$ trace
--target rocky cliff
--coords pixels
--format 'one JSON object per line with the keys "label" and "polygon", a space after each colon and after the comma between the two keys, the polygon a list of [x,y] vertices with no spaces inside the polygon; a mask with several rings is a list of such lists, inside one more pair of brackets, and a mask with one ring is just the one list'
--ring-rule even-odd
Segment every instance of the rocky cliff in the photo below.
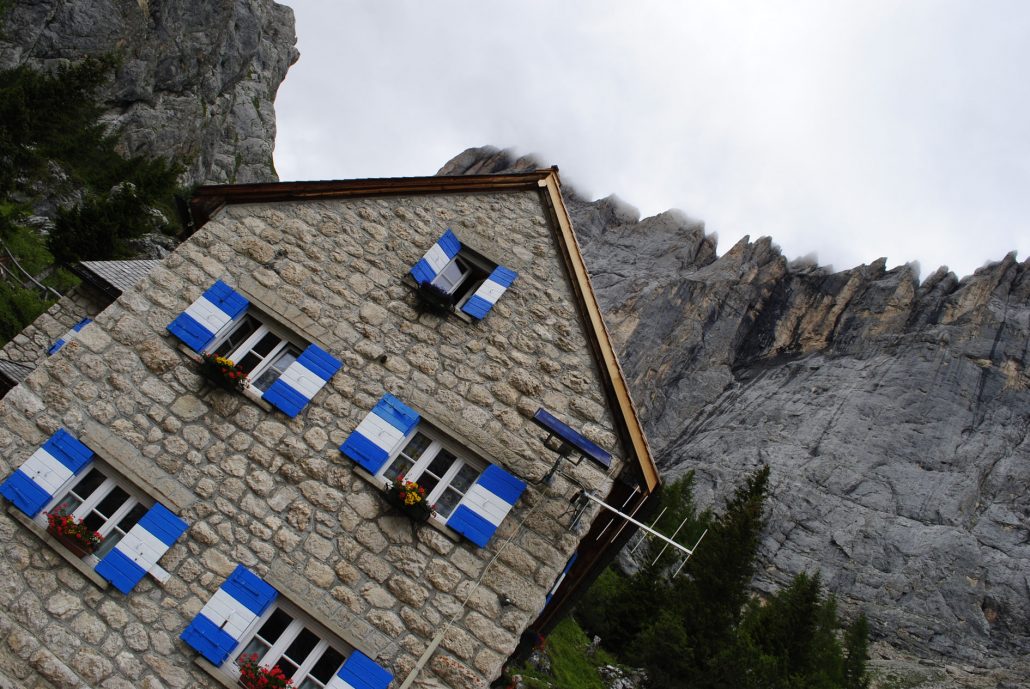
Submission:
{"label": "rocky cliff", "polygon": [[109,108],[106,119],[118,129],[125,152],[177,157],[188,165],[187,183],[259,182],[277,180],[272,160],[275,135],[274,96],[289,67],[298,57],[292,10],[269,0],[227,0],[215,3],[180,0],[14,0],[4,18],[0,46],[0,69],[27,63],[42,68],[88,55],[115,53],[122,58],[117,76],[105,95]]}
{"label": "rocky cliff", "polygon": [[[835,273],[806,261],[789,262],[769,238],[742,240],[721,256],[702,225],[675,211],[640,220],[636,212],[612,197],[591,203],[570,192],[567,199],[609,327],[617,344],[664,476],[670,479],[694,468],[702,501],[720,500],[747,473],[765,462],[772,467],[773,496],[757,588],[769,590],[786,584],[796,573],[820,571],[847,611],[865,610],[876,637],[929,663],[952,666],[943,685],[1021,686],[1018,678],[1030,677],[1030,441],[1030,263],[1010,255],[961,280],[943,268],[921,280],[914,265],[886,270],[884,260]],[[494,149],[473,149],[448,162],[440,174],[471,174],[541,166]]]}

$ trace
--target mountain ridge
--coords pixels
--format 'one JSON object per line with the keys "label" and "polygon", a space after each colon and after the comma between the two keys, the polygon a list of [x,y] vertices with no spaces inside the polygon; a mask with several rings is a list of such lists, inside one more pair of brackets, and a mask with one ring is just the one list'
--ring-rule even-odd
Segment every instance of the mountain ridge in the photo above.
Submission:
{"label": "mountain ridge", "polygon": [[[765,463],[772,467],[769,529],[759,554],[766,566],[755,579],[757,590],[769,592],[787,584],[796,573],[819,571],[846,611],[866,611],[874,636],[927,662],[968,666],[1007,678],[1030,676],[1026,657],[1030,649],[1030,530],[1030,510],[1025,501],[1030,475],[1030,261],[1018,262],[1013,252],[961,279],[943,267],[920,281],[914,263],[887,269],[885,259],[836,272],[807,259],[787,260],[769,238],[741,239],[722,255],[702,224],[675,210],[643,219],[615,196],[591,202],[566,187],[567,203],[605,316],[664,477],[695,470],[698,500],[708,505],[724,497],[740,477]],[[542,167],[538,160],[489,147],[467,150],[442,167],[439,174],[475,174]]]}

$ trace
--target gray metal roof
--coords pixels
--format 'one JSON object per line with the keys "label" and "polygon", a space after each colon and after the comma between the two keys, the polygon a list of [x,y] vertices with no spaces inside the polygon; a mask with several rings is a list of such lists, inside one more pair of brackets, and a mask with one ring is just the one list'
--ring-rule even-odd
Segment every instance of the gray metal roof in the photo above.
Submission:
{"label": "gray metal roof", "polygon": [[33,371],[33,368],[25,365],[16,363],[5,359],[0,359],[0,374],[15,383],[22,383],[28,375]]}
{"label": "gray metal roof", "polygon": [[145,260],[82,261],[79,265],[90,273],[105,281],[120,292],[128,290],[140,281],[154,268],[159,264],[161,260]]}

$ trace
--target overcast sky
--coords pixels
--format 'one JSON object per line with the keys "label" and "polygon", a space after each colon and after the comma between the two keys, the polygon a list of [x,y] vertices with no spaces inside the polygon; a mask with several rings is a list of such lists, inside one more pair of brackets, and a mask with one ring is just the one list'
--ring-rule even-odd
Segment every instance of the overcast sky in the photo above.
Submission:
{"label": "overcast sky", "polygon": [[614,193],[647,215],[678,207],[719,235],[720,254],[744,235],[772,237],[790,259],[814,252],[821,262],[842,269],[887,256],[889,266],[919,260],[923,278],[943,263],[962,275],[1015,249],[1024,260],[1030,249],[1030,2],[875,1],[835,2],[618,2],[606,0],[426,1],[285,0],[296,12],[300,61],[292,67],[277,97],[276,167],[283,181],[429,175],[467,147],[490,145],[538,155],[546,164],[559,164],[563,180],[593,199]]}

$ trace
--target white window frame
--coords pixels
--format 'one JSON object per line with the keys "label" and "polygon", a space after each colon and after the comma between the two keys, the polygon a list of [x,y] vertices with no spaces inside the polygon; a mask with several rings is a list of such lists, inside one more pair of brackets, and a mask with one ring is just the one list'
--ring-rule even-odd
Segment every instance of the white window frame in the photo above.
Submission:
{"label": "white window frame", "polygon": [[[467,281],[473,281],[459,298],[454,303],[455,308],[460,309],[475,293],[479,287],[489,276],[498,265],[463,244],[457,255],[451,259],[430,283],[452,296],[457,292],[462,289]],[[465,267],[460,277],[448,290],[439,283],[449,267],[459,265],[459,260]],[[479,278],[473,277],[477,271],[483,276]]]}
{"label": "white window frame", "polygon": [[218,333],[212,343],[205,349],[204,354],[210,354],[216,351],[245,320],[248,316],[257,321],[258,326],[252,334],[234,349],[223,356],[237,364],[251,352],[258,343],[269,333],[281,339],[262,360],[247,376],[250,383],[244,390],[245,395],[258,400],[268,388],[260,389],[254,383],[275,364],[277,360],[289,346],[293,346],[297,351],[298,358],[306,347],[299,338],[288,330],[274,323],[271,319],[252,307],[247,309]]}
{"label": "white window frame", "polygon": [[[441,269],[437,275],[431,282],[432,285],[451,295],[472,275],[472,267],[470,262],[465,258],[460,253],[453,258]],[[442,284],[446,281],[450,281],[446,274],[450,268],[456,268],[461,272],[456,281],[450,283],[449,287]]]}
{"label": "white window frame", "polygon": [[[53,499],[47,503],[33,521],[46,530],[49,525],[47,514],[65,499],[76,485],[95,468],[106,478],[71,514],[78,519],[83,519],[116,488],[120,488],[129,495],[129,499],[111,515],[97,531],[103,536],[106,542],[111,532],[118,528],[118,523],[137,505],[142,505],[148,510],[155,504],[155,500],[140,490],[105,463],[93,459],[79,472],[66,481],[57,491]],[[99,563],[101,558],[90,552],[81,559],[91,567]],[[122,532],[122,538],[128,532]]]}
{"label": "white window frame", "polygon": [[[281,593],[273,604],[251,624],[242,636],[236,648],[219,668],[235,680],[240,678],[240,670],[236,660],[245,652],[247,646],[275,611],[281,609],[293,618],[280,636],[258,660],[258,665],[264,667],[273,667],[277,665],[288,648],[305,627],[319,637],[319,641],[298,668],[293,677],[295,687],[300,687],[307,678],[310,671],[328,647],[332,647],[343,655],[344,661],[353,652],[353,648],[287,599]],[[321,684],[319,680],[311,677],[312,683]],[[330,676],[330,680],[339,670],[338,666]]]}
{"label": "white window frame", "polygon": [[[421,478],[442,449],[449,450],[455,457],[450,466],[438,480],[437,485],[424,497],[428,505],[434,506],[454,480],[463,466],[470,466],[476,473],[476,480],[485,470],[488,464],[474,456],[469,450],[456,443],[438,430],[421,419],[416,426],[405,438],[398,449],[392,454],[374,476],[385,484],[390,481],[386,474],[416,435],[420,433],[430,439],[430,444],[418,458],[404,457],[414,460],[414,464],[403,476],[405,480],[420,483]],[[433,519],[443,525],[461,503],[468,489],[462,491],[453,487],[454,491],[461,493],[461,497],[448,515],[436,513]]]}

